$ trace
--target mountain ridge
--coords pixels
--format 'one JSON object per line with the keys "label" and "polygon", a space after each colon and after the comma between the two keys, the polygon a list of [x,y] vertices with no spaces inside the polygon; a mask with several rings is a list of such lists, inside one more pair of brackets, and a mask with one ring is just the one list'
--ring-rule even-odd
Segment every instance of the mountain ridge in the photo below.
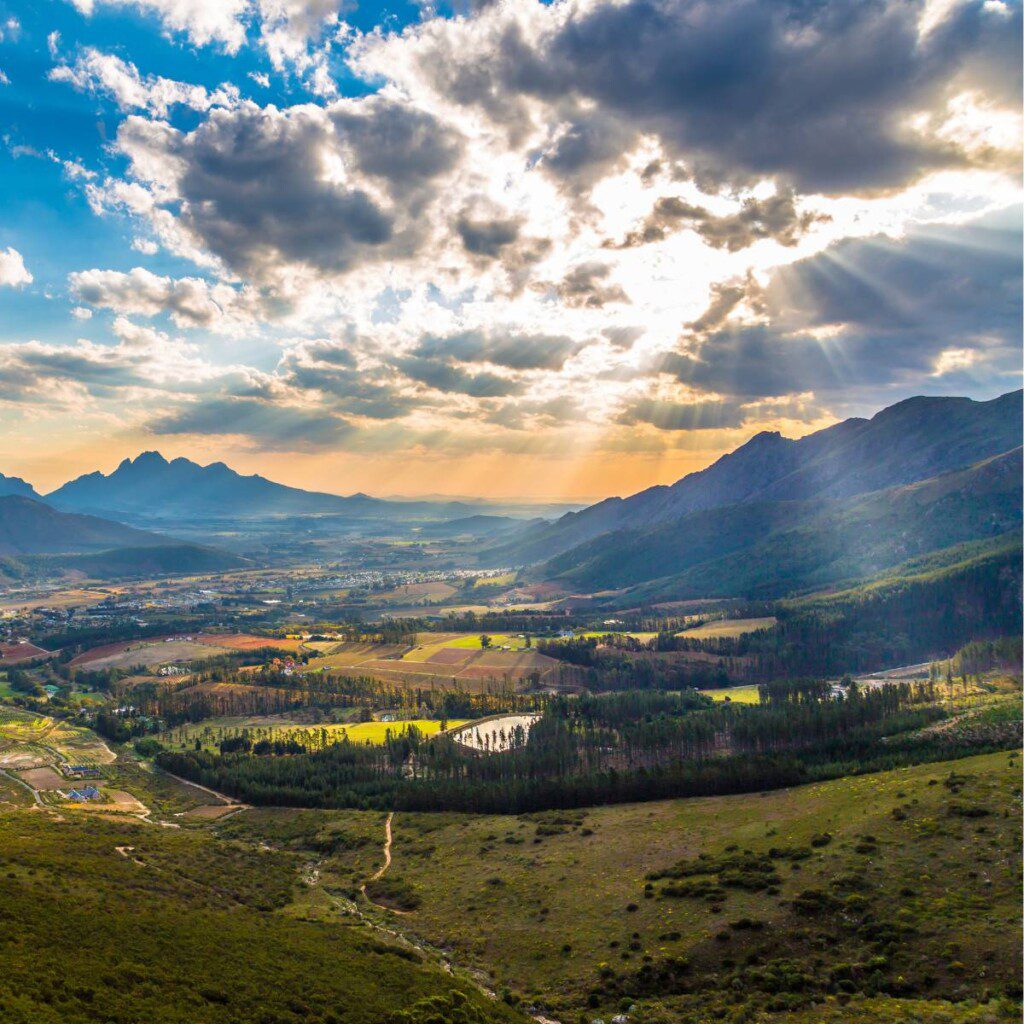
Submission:
{"label": "mountain ridge", "polygon": [[870,418],[850,418],[798,439],[787,439],[777,432],[763,431],[703,469],[684,476],[673,484],[649,488],[626,498],[610,498],[544,526],[529,529],[511,543],[492,547],[487,554],[497,562],[527,564],[540,563],[618,529],[643,529],[679,520],[690,513],[754,501],[784,501],[846,498],[933,477],[1011,450],[1020,443],[1022,431],[1021,391],[1014,391],[984,402],[961,398],[915,396],[885,408]]}

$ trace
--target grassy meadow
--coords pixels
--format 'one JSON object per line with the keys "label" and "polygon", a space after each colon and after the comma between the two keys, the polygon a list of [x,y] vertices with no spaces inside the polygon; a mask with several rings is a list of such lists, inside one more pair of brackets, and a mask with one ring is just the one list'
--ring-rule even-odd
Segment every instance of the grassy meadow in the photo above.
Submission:
{"label": "grassy meadow", "polygon": [[[883,1001],[862,1018],[835,1004],[898,995],[909,1020],[1010,1020],[1020,1010],[997,1001],[1019,993],[1020,759],[1001,753],[749,796],[673,801],[511,817],[397,814],[393,823],[391,884],[415,908],[396,923],[489,974],[495,986],[546,1008],[559,1020],[575,1022],[637,1004],[642,1021],[754,1020],[756,1014],[806,1014],[806,1020],[900,1020],[902,1013]],[[976,1015],[963,1001],[988,999],[988,1017]],[[815,1016],[811,1001],[834,1006],[830,1016]]]}

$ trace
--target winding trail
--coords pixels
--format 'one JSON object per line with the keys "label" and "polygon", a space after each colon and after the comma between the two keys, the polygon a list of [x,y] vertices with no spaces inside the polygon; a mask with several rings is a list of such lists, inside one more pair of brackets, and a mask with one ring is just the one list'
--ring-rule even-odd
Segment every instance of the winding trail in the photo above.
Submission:
{"label": "winding trail", "polygon": [[392,824],[394,812],[389,812],[385,821],[385,841],[382,848],[384,860],[382,864],[359,888],[359,892],[368,903],[377,908],[393,914],[402,914],[405,912],[374,902],[366,892],[368,884],[381,878],[388,870],[391,864]]}
{"label": "winding trail", "polygon": [[376,881],[384,875],[391,865],[392,823],[394,812],[389,812],[385,822],[385,842],[383,848],[384,864],[370,877],[369,881]]}

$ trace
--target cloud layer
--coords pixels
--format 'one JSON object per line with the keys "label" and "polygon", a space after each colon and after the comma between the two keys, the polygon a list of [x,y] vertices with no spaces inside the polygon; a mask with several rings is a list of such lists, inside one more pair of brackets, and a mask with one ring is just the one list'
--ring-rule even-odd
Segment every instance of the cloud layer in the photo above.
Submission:
{"label": "cloud layer", "polygon": [[[117,264],[78,265],[58,288],[85,340],[9,344],[3,349],[11,402],[35,393],[44,371],[60,381],[66,399],[132,400],[159,388],[162,408],[136,414],[139,430],[273,451],[383,451],[402,442],[428,453],[559,451],[662,453],[690,445],[723,446],[766,424],[795,430],[917,390],[991,392],[1016,386],[1019,321],[1020,4],[995,0],[714,0],[570,0],[475,4],[454,18],[432,12],[399,29],[355,30],[342,0],[72,0],[83,15],[132,11],[204,59],[254,54],[260,70],[206,76],[204,85],[148,69],[142,56],[53,36],[49,82],[101,106],[110,126],[103,166],[85,167],[70,154],[47,154],[96,215],[122,226],[133,250]],[[17,249],[0,250],[0,285],[34,284]]]}

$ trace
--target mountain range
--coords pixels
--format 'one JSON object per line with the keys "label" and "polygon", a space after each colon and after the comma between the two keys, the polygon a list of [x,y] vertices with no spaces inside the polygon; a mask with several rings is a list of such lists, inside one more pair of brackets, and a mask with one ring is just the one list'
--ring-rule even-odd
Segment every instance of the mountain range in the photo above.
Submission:
{"label": "mountain range", "polygon": [[950,545],[1020,529],[1022,394],[1018,391],[984,403],[964,398],[913,398],[886,408],[870,419],[852,418],[794,441],[765,431],[705,469],[666,487],[654,487],[625,499],[612,498],[551,523],[532,526],[511,541],[490,548],[487,556],[497,564],[534,564],[531,575],[585,590],[645,586],[650,592],[686,596],[739,594],[771,596],[846,579],[864,578],[909,558]]}
{"label": "mountain range", "polygon": [[78,477],[45,496],[46,503],[65,511],[169,520],[229,515],[245,517],[289,514],[354,513],[361,515],[379,514],[390,504],[361,494],[344,496],[308,491],[276,483],[258,475],[242,475],[221,462],[203,466],[184,458],[166,459],[157,451],[147,451],[132,459],[126,458],[110,475],[97,471]]}
{"label": "mountain range", "polygon": [[67,571],[73,569],[102,577],[193,571],[209,571],[239,567],[247,564],[246,560],[208,546],[182,542],[95,516],[61,512],[45,502],[19,494],[0,495],[0,575],[20,578],[34,571]]}

